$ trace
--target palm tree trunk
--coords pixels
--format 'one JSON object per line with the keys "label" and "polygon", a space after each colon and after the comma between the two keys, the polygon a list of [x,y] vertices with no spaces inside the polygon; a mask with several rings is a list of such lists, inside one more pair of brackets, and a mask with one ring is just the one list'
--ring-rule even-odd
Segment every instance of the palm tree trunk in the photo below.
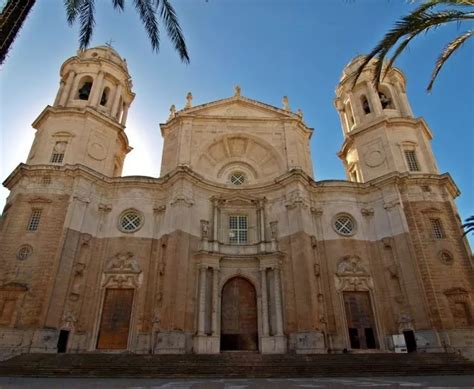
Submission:
{"label": "palm tree trunk", "polygon": [[0,65],[3,63],[8,53],[10,48],[23,24],[29,12],[37,0],[7,0],[6,4],[0,12]]}

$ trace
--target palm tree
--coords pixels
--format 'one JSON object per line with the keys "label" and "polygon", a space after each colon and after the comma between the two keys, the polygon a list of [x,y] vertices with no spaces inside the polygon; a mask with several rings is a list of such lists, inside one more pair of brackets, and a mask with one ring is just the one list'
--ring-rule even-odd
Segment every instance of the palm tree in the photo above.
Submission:
{"label": "palm tree", "polygon": [[[190,62],[184,38],[176,13],[169,0],[133,0],[133,4],[139,15],[148,35],[153,51],[159,51],[159,24],[157,17],[164,23],[165,29],[181,59],[185,64]],[[0,26],[1,26],[0,45],[0,64],[2,64],[17,34],[29,11],[34,4],[36,0],[7,0],[7,3],[1,13]],[[72,26],[78,19],[80,24],[79,45],[82,49],[86,48],[90,42],[95,24],[94,14],[95,8],[95,0],[64,0],[68,23]],[[114,9],[118,11],[124,11],[125,0],[111,0]]]}
{"label": "palm tree", "polygon": [[[427,0],[412,12],[398,20],[393,27],[364,59],[355,72],[353,87],[369,62],[375,62],[373,77],[374,84],[377,88],[381,79],[390,69],[395,61],[413,39],[420,34],[443,25],[454,23],[460,24],[474,20],[474,14],[473,10],[474,0]],[[455,51],[459,49],[466,41],[474,35],[474,30],[467,29],[447,44],[439,55],[426,90],[430,92],[439,73],[445,63]],[[465,229],[463,236],[474,231],[474,216],[469,216],[460,228]],[[392,49],[394,49],[393,54],[387,63],[385,60]]]}
{"label": "palm tree", "polygon": [[[392,28],[366,57],[355,72],[354,85],[366,66],[375,58],[375,66],[373,78],[374,84],[378,86],[382,77],[389,71],[395,61],[413,39],[422,33],[425,33],[442,25],[453,23],[460,25],[465,22],[474,20],[474,13],[472,7],[474,4],[474,0],[427,0],[417,8],[414,11],[398,20]],[[474,30],[467,29],[446,45],[437,60],[427,87],[427,91],[431,91],[434,83],[440,71],[445,63],[455,51],[459,49],[466,41],[474,35]],[[394,51],[388,62],[384,62],[392,48]]]}

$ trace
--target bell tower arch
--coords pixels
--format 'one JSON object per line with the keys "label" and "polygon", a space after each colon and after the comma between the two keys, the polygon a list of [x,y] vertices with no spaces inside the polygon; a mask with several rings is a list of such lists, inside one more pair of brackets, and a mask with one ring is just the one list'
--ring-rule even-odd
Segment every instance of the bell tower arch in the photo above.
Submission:
{"label": "bell tower arch", "polygon": [[352,60],[344,69],[342,77],[336,89],[336,97],[334,104],[339,113],[344,137],[344,141],[339,157],[343,160],[348,180],[356,182],[365,182],[393,172],[407,172],[411,174],[424,173],[439,174],[430,144],[432,134],[425,121],[420,118],[414,118],[405,90],[406,82],[405,77],[401,71],[395,68],[391,68],[382,80],[377,90],[372,81],[375,61],[370,62],[354,85],[354,75],[363,58],[359,56]]}
{"label": "bell tower arch", "polygon": [[128,110],[135,96],[131,89],[133,84],[125,61],[111,46],[101,46],[78,51],[77,55],[66,60],[60,69],[60,84],[53,106],[47,106],[32,125],[37,131],[27,162],[29,164],[51,164],[55,165],[72,164],[81,164],[108,176],[120,176],[126,154],[131,150],[125,132]]}

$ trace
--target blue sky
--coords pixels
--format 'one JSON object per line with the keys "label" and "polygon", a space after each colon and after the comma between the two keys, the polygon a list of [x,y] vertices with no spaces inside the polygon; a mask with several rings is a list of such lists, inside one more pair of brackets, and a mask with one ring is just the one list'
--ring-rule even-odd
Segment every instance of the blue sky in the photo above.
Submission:
{"label": "blue sky", "polygon": [[[368,52],[401,15],[405,14],[416,5],[400,0],[208,0],[174,0],[174,4],[187,40],[191,61],[190,65],[182,64],[162,31],[160,54],[153,53],[131,1],[126,2],[126,11],[120,14],[113,11],[110,0],[96,0],[96,27],[91,46],[103,44],[111,39],[115,48],[127,61],[137,96],[129,113],[127,133],[134,149],[126,158],[124,174],[159,176],[162,146],[159,124],[166,121],[171,103],[182,109],[187,91],[192,91],[195,105],[231,96],[234,85],[240,84],[244,96],[280,107],[282,96],[287,95],[294,110],[301,107],[307,124],[315,129],[311,145],[316,180],[346,179],[342,163],[336,155],[342,143],[342,131],[337,113],[333,106],[334,92],[343,68],[354,56]],[[457,202],[462,219],[474,213],[474,127],[473,123],[474,101],[474,50],[472,40],[447,62],[431,94],[424,92],[436,57],[445,43],[464,29],[454,25],[441,28],[414,41],[397,63],[407,76],[407,93],[415,115],[424,117],[434,134],[433,149],[441,172],[450,172],[462,193]],[[52,104],[59,84],[59,68],[66,59],[76,53],[78,37],[77,26],[71,28],[67,24],[62,0],[36,2],[0,73],[0,114],[1,136],[0,179],[4,180],[19,163],[25,161],[34,135],[31,124],[47,104]],[[0,202],[4,203],[8,190],[1,188]]]}

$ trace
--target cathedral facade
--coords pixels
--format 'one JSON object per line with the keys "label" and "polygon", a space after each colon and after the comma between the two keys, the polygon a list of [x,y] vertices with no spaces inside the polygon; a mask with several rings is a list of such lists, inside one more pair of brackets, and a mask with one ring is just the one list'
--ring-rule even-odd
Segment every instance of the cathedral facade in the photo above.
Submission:
{"label": "cathedral facade", "polygon": [[371,67],[365,71],[352,89],[353,73],[360,61],[358,57],[346,66],[336,90],[335,106],[340,115],[345,140],[339,154],[347,173],[347,180],[314,181],[309,145],[313,130],[305,124],[301,111],[292,112],[285,97],[282,109],[244,97],[236,86],[234,96],[194,107],[190,93],[182,110],[171,107],[169,120],[161,126],[164,145],[160,178],[121,175],[124,160],[130,148],[125,130],[127,112],[135,96],[126,63],[112,47],[101,46],[83,51],[65,61],[60,70],[60,86],[54,103],[44,109],[32,125],[37,132],[26,163],[19,165],[3,183],[11,191],[0,222],[0,356],[4,357],[23,352],[49,352],[218,353],[235,350],[265,353],[393,352],[395,335],[403,335],[408,351],[458,351],[474,356],[473,273],[470,249],[462,235],[454,199],[460,194],[449,174],[440,174],[430,144],[433,135],[424,119],[414,117],[405,91],[405,77],[393,67],[377,91],[371,82]]}

